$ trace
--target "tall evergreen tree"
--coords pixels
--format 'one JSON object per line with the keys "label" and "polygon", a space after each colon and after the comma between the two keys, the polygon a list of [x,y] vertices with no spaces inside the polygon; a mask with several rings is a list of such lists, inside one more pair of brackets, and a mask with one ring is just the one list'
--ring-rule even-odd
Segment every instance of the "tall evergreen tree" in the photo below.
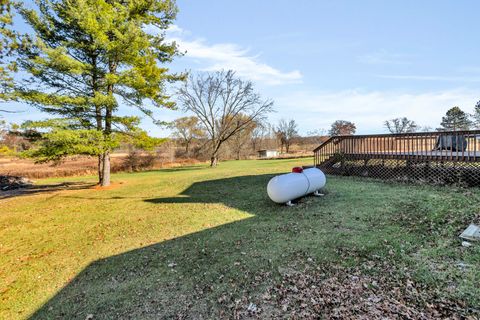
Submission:
{"label": "tall evergreen tree", "polygon": [[[16,34],[12,28],[13,14],[13,8],[14,4],[12,0],[0,0],[0,101],[3,101],[11,99],[10,95],[13,84],[13,80],[11,74],[15,69],[16,65],[14,59],[9,58],[11,54],[17,47]],[[0,112],[8,112],[5,110],[0,110]]]}
{"label": "tall evergreen tree", "polygon": [[442,119],[439,130],[445,130],[449,131],[450,130],[454,131],[459,130],[468,130],[471,128],[472,124],[471,120],[469,119],[469,115],[463,111],[457,106],[455,106],[447,111],[446,114]]}
{"label": "tall evergreen tree", "polygon": [[473,117],[474,119],[474,124],[477,129],[480,129],[480,101],[478,101],[475,106],[474,109]]}
{"label": "tall evergreen tree", "polygon": [[[63,126],[60,130],[69,130],[68,134],[53,135],[71,139],[81,144],[88,140],[92,148],[75,148],[69,143],[64,149],[62,144],[54,144],[55,148],[49,149],[48,144],[42,145],[50,160],[83,150],[88,154],[96,154],[98,158],[99,183],[104,186],[110,185],[110,153],[114,145],[114,135],[118,132],[136,132],[140,120],[134,116],[121,116],[118,112],[121,103],[138,109],[148,116],[152,116],[152,110],[144,102],[148,99],[154,107],[174,108],[175,104],[170,99],[165,90],[166,83],[185,79],[183,74],[171,74],[164,64],[171,62],[178,53],[176,44],[165,42],[164,31],[175,19],[177,8],[174,0],[35,0],[36,8],[20,10],[27,24],[34,30],[32,35],[24,35],[23,41],[26,45],[19,50],[19,66],[31,76],[17,88],[18,96],[43,111],[68,121],[68,126]],[[153,29],[157,32],[146,32]]]}

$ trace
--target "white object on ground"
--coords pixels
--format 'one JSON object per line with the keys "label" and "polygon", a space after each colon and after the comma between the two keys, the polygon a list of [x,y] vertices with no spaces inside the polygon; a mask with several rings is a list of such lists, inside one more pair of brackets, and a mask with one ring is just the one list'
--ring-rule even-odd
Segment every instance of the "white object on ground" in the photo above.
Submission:
{"label": "white object on ground", "polygon": [[480,227],[474,224],[470,224],[462,233],[460,236],[460,238],[471,241],[480,241]]}
{"label": "white object on ground", "polygon": [[[310,168],[299,171],[281,175],[272,178],[267,185],[267,193],[271,200],[277,203],[289,203],[290,201],[315,192],[324,187],[326,183],[326,176],[322,171],[316,168]],[[293,168],[297,170],[301,168]]]}
{"label": "white object on ground", "polygon": [[255,312],[257,311],[257,307],[256,304],[252,303],[250,303],[247,308],[247,310],[251,312]]}
{"label": "white object on ground", "polygon": [[470,247],[472,244],[470,242],[466,241],[462,241],[462,246],[465,247]]}

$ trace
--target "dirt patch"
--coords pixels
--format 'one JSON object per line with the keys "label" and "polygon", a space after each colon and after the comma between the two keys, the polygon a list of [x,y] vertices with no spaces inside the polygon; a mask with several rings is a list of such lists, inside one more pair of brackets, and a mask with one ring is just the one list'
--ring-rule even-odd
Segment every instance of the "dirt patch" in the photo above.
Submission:
{"label": "dirt patch", "polygon": [[98,185],[98,184],[91,187],[91,189],[98,190],[110,190],[115,189],[123,185],[125,183],[122,181],[118,182],[110,182],[112,183],[108,186],[104,186]]}

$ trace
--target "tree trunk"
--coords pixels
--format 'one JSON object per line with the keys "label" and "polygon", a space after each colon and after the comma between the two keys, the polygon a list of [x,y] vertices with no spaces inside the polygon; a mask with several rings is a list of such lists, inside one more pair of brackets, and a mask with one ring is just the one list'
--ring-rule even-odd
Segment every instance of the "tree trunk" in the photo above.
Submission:
{"label": "tree trunk", "polygon": [[218,153],[222,144],[223,141],[217,141],[216,143],[214,139],[213,142],[213,148],[211,156],[211,160],[210,167],[216,167],[218,163]]}
{"label": "tree trunk", "polygon": [[[102,182],[101,186],[109,186],[111,173],[110,171],[111,167],[110,162],[110,147],[109,145],[103,154],[102,178]],[[104,134],[104,139],[106,139],[109,144],[111,143],[112,123],[113,113],[113,109],[115,106],[109,103],[105,109],[105,114],[104,121],[105,119]],[[109,60],[109,70],[111,74],[116,74],[116,65],[115,61]],[[110,83],[107,87],[107,92],[109,96],[113,99],[114,89],[114,85]]]}
{"label": "tree trunk", "polygon": [[98,175],[99,185],[102,185],[103,183],[103,155],[101,154],[99,155],[98,156]]}
{"label": "tree trunk", "polygon": [[102,164],[101,174],[102,176],[101,186],[109,186],[110,184],[110,156],[109,151],[106,151],[102,156],[103,159]]}
{"label": "tree trunk", "polygon": [[[107,150],[105,150],[103,154],[102,173],[102,181],[101,186],[109,186],[110,184],[110,151],[108,146]],[[110,107],[107,107],[107,108],[105,116],[105,124],[104,139],[106,139],[108,143],[110,143],[112,120],[112,111]]]}
{"label": "tree trunk", "polygon": [[216,167],[218,162],[218,159],[216,154],[214,154],[213,156],[212,154],[211,160],[210,167]]}

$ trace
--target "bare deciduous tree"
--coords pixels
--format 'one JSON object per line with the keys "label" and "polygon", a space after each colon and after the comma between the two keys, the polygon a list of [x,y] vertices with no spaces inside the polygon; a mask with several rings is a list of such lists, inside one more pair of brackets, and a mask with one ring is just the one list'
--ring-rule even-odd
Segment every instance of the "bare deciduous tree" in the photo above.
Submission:
{"label": "bare deciduous tree", "polygon": [[403,118],[396,118],[389,120],[385,121],[384,125],[390,133],[394,134],[399,133],[409,133],[416,132],[418,129],[418,125],[413,121],[405,117],[401,117]]}
{"label": "bare deciduous tree", "polygon": [[279,140],[280,140],[282,152],[283,150],[283,146],[285,146],[286,153],[289,153],[290,146],[292,142],[293,139],[297,136],[298,136],[298,126],[294,119],[288,121],[281,119],[276,129],[276,134]]}
{"label": "bare deciduous tree", "polygon": [[262,141],[268,133],[268,129],[264,123],[262,123],[256,122],[256,124],[251,134],[251,141],[252,151],[257,152],[262,143]]}
{"label": "bare deciduous tree", "polygon": [[203,128],[201,127],[199,119],[196,117],[193,116],[189,117],[182,117],[175,120],[173,122],[170,126],[173,130],[173,136],[181,140],[182,143],[185,147],[185,154],[188,156],[190,150],[189,149],[191,144],[193,140],[200,138],[205,135]]}
{"label": "bare deciduous tree", "polygon": [[311,137],[316,144],[320,144],[324,142],[326,140],[327,130],[322,128],[323,129],[319,129],[308,131],[307,133],[307,137]]}
{"label": "bare deciduous tree", "polygon": [[194,113],[200,120],[205,128],[211,147],[211,165],[212,167],[217,165],[219,151],[223,144],[238,132],[243,130],[249,126],[253,121],[262,121],[266,114],[272,111],[273,104],[273,100],[264,100],[254,90],[252,82],[243,80],[235,76],[235,72],[230,70],[211,73],[202,73],[195,76],[191,75],[183,87],[179,89],[178,96],[184,110]]}
{"label": "bare deciduous tree", "polygon": [[234,151],[235,158],[236,160],[240,160],[243,151],[248,148],[248,142],[253,140],[252,139],[252,135],[257,126],[257,122],[252,122],[242,130],[233,135],[231,139],[231,146],[233,153]]}
{"label": "bare deciduous tree", "polygon": [[343,135],[353,135],[356,131],[356,127],[354,123],[349,121],[343,120],[336,120],[331,126],[329,133],[330,136]]}

